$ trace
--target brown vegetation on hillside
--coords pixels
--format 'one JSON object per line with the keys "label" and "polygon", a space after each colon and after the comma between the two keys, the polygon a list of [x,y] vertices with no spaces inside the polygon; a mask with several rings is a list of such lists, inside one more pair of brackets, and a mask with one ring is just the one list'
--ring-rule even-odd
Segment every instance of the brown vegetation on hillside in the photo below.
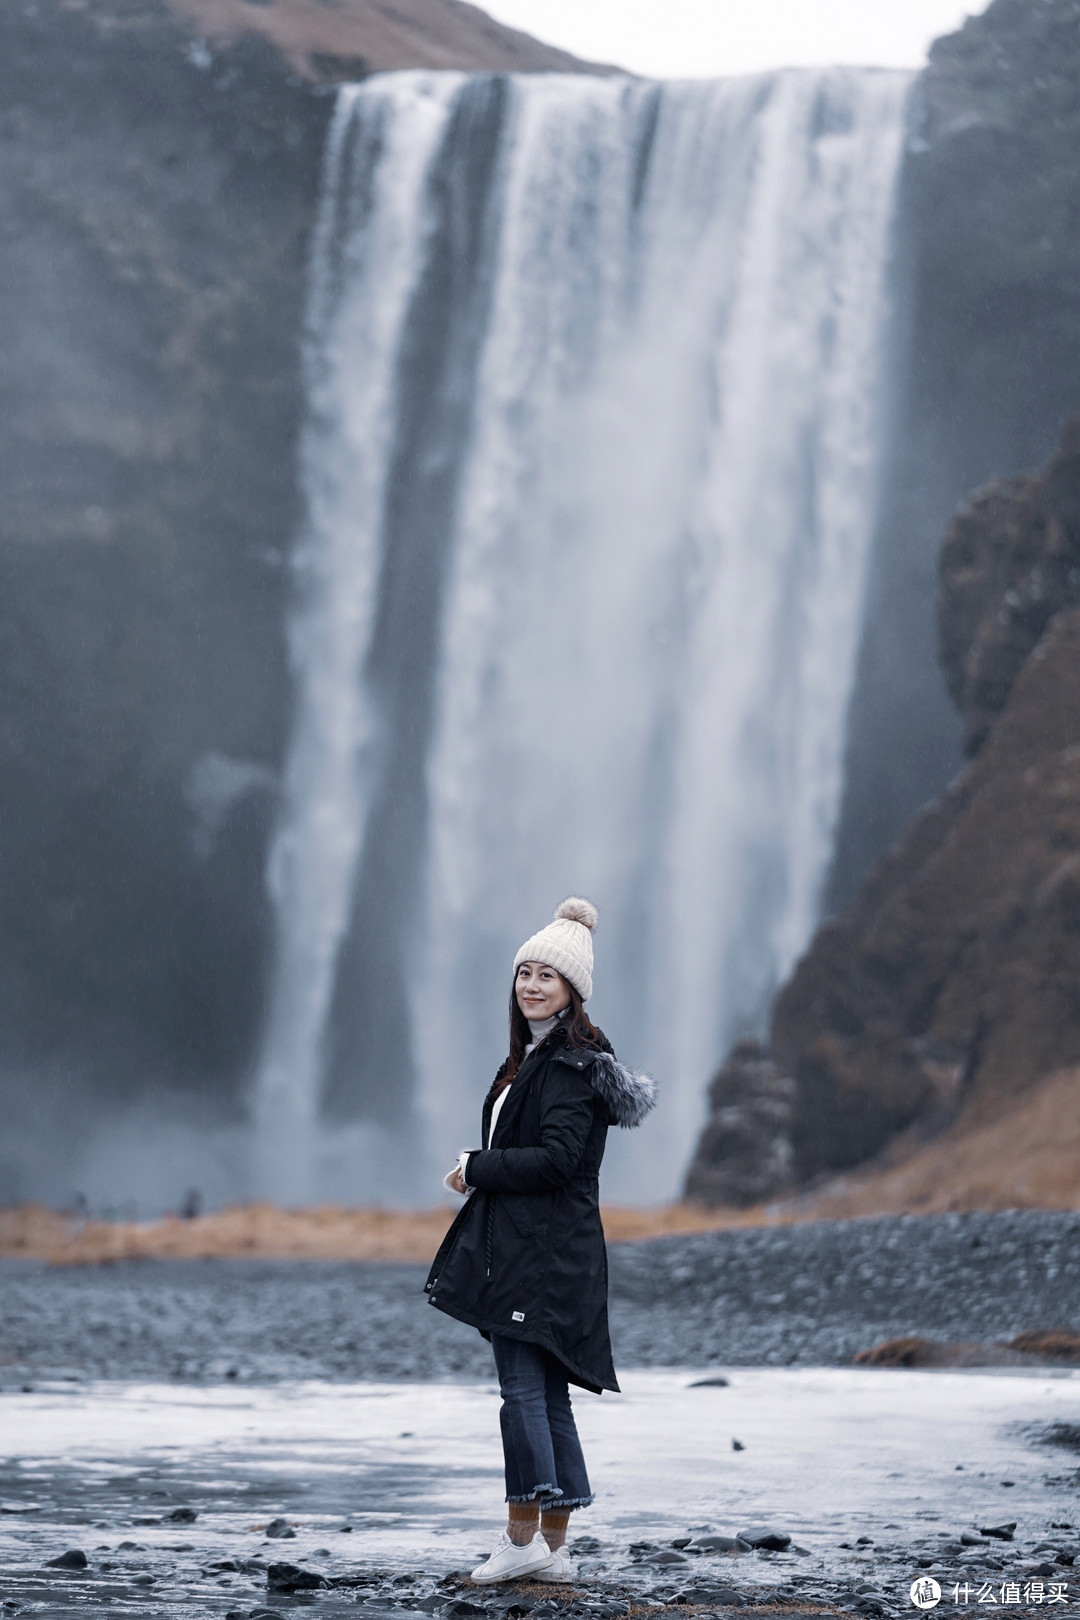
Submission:
{"label": "brown vegetation on hillside", "polygon": [[276,47],[297,73],[313,80],[354,79],[371,72],[400,69],[456,69],[470,71],[608,71],[497,22],[479,7],[457,0],[342,0],[329,7],[324,0],[279,0],[271,6],[253,5],[247,0],[167,0],[172,10],[214,44],[230,45],[246,35],[259,35]]}

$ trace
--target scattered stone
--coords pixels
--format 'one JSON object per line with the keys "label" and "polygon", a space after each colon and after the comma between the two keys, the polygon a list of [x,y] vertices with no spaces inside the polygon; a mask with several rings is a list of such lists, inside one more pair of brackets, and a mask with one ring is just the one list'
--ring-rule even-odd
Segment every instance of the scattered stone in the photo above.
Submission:
{"label": "scattered stone", "polygon": [[696,1605],[714,1604],[728,1606],[738,1602],[739,1595],[733,1587],[726,1586],[695,1586],[688,1588],[673,1599],[674,1602]]}
{"label": "scattered stone", "polygon": [[754,1550],[769,1550],[784,1551],[791,1545],[791,1535],[767,1526],[756,1526],[738,1533],[738,1540]]}
{"label": "scattered stone", "polygon": [[864,1535],[857,1538],[855,1545],[858,1546],[873,1546],[874,1544],[872,1540],[869,1536]]}
{"label": "scattered stone", "polygon": [[1080,1424],[1069,1423],[1061,1421],[1056,1421],[1047,1426],[1040,1437],[1040,1443],[1057,1446],[1080,1451]]}
{"label": "scattered stone", "polygon": [[961,1545],[971,1547],[986,1546],[988,1541],[982,1536],[974,1535],[968,1532],[962,1532],[960,1538]]}
{"label": "scattered stone", "polygon": [[458,1599],[447,1606],[443,1611],[444,1615],[455,1617],[464,1617],[480,1615],[486,1613],[483,1607],[466,1599]]}
{"label": "scattered stone", "polygon": [[1016,1528],[1016,1520],[1001,1525],[980,1527],[979,1532],[981,1536],[1006,1541],[1013,1541]]}
{"label": "scattered stone", "polygon": [[86,1555],[83,1551],[76,1549],[71,1549],[47,1562],[46,1567],[79,1570],[88,1568],[88,1560]]}
{"label": "scattered stone", "polygon": [[145,1527],[157,1525],[162,1522],[161,1517],[156,1515],[141,1515],[133,1517],[131,1521],[134,1526]]}
{"label": "scattered stone", "polygon": [[271,1563],[267,1571],[267,1585],[269,1590],[287,1592],[306,1590],[326,1589],[329,1585],[325,1577],[315,1572],[309,1572],[288,1562]]}
{"label": "scattered stone", "polygon": [[744,1451],[746,1448],[744,1444],[737,1438],[732,1438],[731,1446],[733,1451],[738,1452]]}
{"label": "scattered stone", "polygon": [[0,1514],[9,1514],[13,1515],[30,1513],[40,1511],[41,1505],[37,1502],[0,1501]]}
{"label": "scattered stone", "polygon": [[730,1387],[730,1383],[729,1379],[721,1375],[715,1375],[694,1381],[687,1387],[692,1388],[725,1388]]}
{"label": "scattered stone", "polygon": [[689,1546],[693,1538],[689,1536],[672,1539],[670,1545],[674,1548],[681,1551]]}
{"label": "scattered stone", "polygon": [[197,1511],[189,1507],[178,1507],[164,1516],[167,1522],[187,1524],[194,1523],[198,1516]]}
{"label": "scattered stone", "polygon": [[265,1535],[271,1539],[290,1539],[295,1538],[296,1531],[289,1525],[287,1520],[281,1517],[277,1517],[270,1521],[265,1530]]}
{"label": "scattered stone", "polygon": [[689,1562],[683,1554],[672,1550],[660,1550],[649,1554],[646,1561],[653,1564],[663,1566],[681,1565]]}
{"label": "scattered stone", "polygon": [[736,1538],[719,1534],[706,1534],[695,1538],[688,1544],[687,1551],[697,1553],[720,1552],[742,1552],[746,1550],[745,1546]]}

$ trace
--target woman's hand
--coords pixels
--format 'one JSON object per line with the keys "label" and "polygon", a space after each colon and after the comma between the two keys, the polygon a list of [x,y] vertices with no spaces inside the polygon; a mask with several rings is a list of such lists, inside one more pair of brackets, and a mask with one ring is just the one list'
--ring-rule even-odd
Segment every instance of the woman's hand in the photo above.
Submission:
{"label": "woman's hand", "polygon": [[455,1166],[453,1170],[445,1179],[445,1185],[453,1191],[461,1195],[465,1195],[470,1190],[462,1177],[459,1165]]}

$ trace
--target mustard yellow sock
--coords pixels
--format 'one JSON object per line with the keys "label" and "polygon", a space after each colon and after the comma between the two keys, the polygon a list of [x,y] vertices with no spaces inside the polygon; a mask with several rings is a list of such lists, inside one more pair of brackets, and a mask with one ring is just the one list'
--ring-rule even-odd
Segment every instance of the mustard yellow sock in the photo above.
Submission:
{"label": "mustard yellow sock", "polygon": [[560,1549],[565,1545],[571,1509],[543,1509],[539,1526],[552,1553]]}
{"label": "mustard yellow sock", "polygon": [[508,1526],[507,1533],[511,1542],[519,1546],[527,1546],[532,1539],[538,1527],[540,1518],[540,1509],[538,1501],[520,1503],[512,1502],[508,1503]]}

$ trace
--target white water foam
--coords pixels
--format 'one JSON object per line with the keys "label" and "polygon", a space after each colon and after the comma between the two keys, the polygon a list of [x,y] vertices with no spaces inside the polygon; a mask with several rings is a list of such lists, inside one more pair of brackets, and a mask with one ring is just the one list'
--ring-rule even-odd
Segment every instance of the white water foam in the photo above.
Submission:
{"label": "white water foam", "polygon": [[[874,502],[890,222],[908,76],[841,69],[665,86],[568,75],[511,78],[499,124],[483,326],[467,379],[470,430],[461,449],[442,591],[433,734],[426,743],[426,832],[413,857],[424,879],[407,971],[420,1100],[432,1143],[450,1157],[475,1136],[474,1113],[505,1042],[505,1005],[512,952],[568,891],[586,892],[600,907],[594,1011],[625,1058],[652,1068],[663,1087],[656,1123],[614,1152],[608,1195],[652,1202],[675,1192],[699,1120],[704,1085],[729,1040],[762,1026],[769,998],[811,936],[833,843]],[[263,1190],[306,1198],[297,1144],[316,1133],[331,996],[373,789],[364,772],[379,714],[364,692],[394,419],[403,329],[434,239],[426,177],[453,156],[453,111],[470,78],[406,73],[342,93],[313,272],[312,413],[304,461],[311,511],[293,641],[298,693],[287,797],[271,870],[281,943],[256,1109]],[[380,1137],[378,1162],[355,1166],[358,1188],[387,1173],[404,1196],[427,1198]]]}

